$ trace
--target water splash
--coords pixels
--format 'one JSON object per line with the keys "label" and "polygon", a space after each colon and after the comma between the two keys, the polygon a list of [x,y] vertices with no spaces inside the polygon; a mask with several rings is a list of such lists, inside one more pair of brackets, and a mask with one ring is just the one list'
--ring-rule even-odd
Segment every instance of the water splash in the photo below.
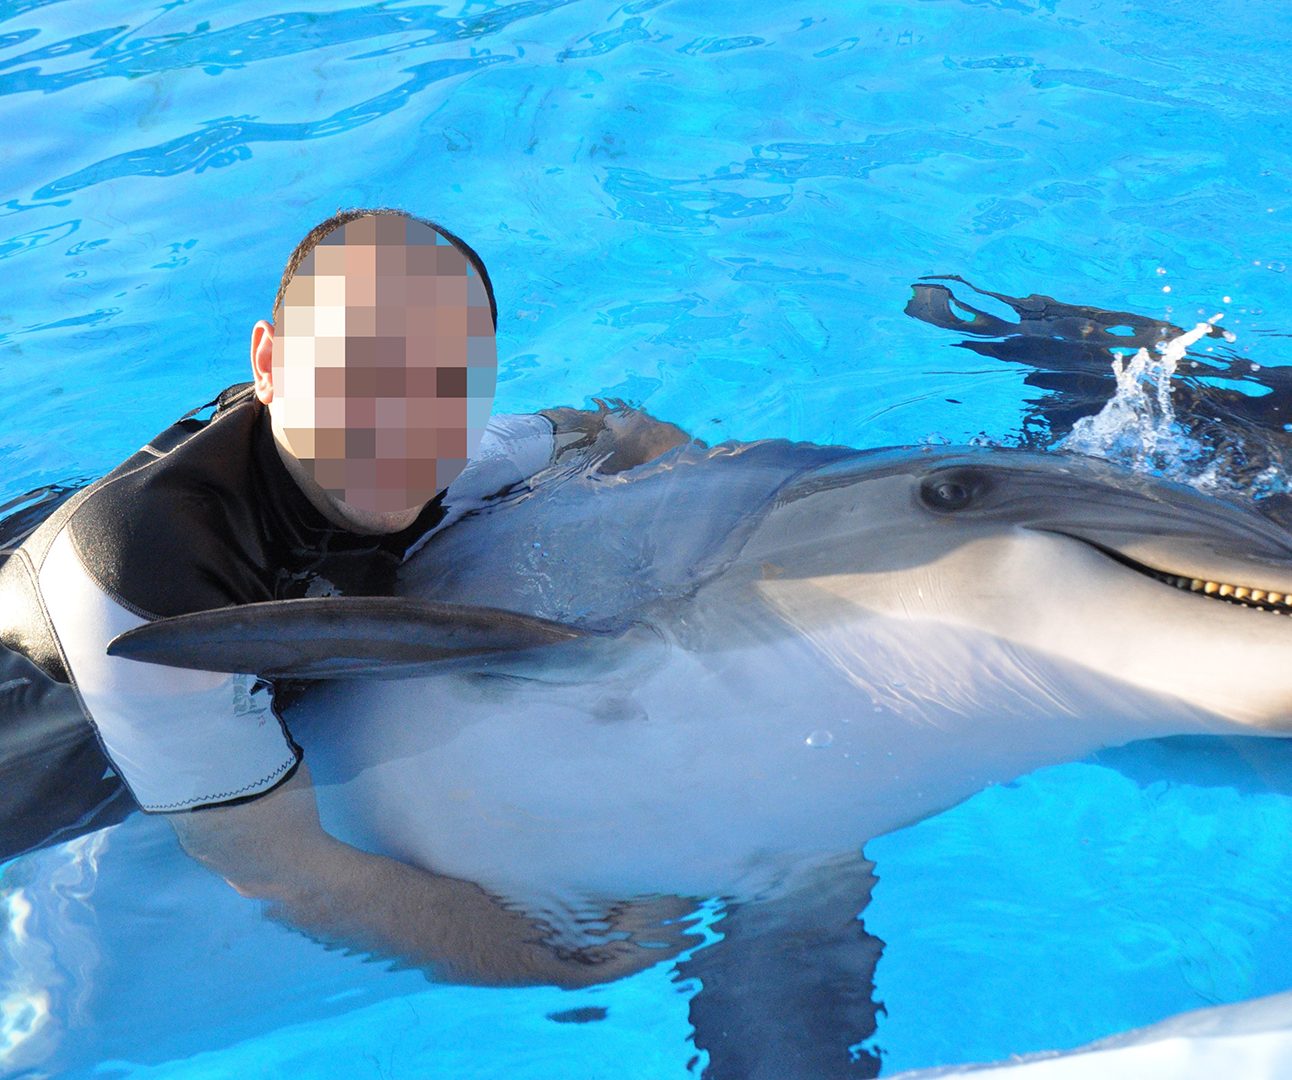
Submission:
{"label": "water splash", "polygon": [[1068,435],[1057,444],[1057,448],[1116,461],[1136,470],[1160,475],[1211,490],[1224,486],[1219,463],[1208,460],[1209,451],[1177,418],[1172,398],[1172,380],[1189,347],[1214,332],[1213,327],[1223,316],[1219,314],[1160,345],[1156,356],[1143,347],[1128,359],[1122,355],[1112,362],[1117,385],[1116,393],[1097,414],[1079,419]]}

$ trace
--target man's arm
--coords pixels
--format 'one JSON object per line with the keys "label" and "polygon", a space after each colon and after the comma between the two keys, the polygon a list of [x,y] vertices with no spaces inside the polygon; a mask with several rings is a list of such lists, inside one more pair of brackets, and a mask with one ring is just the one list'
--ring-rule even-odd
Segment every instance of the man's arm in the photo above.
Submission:
{"label": "man's arm", "polygon": [[323,831],[308,770],[303,761],[292,778],[270,793],[245,803],[168,815],[183,847],[191,856],[226,879],[240,894],[269,902],[271,916],[322,940],[410,961],[452,981],[488,985],[552,985],[573,988],[611,981],[634,973],[674,954],[686,945],[681,927],[658,924],[685,915],[690,905],[676,898],[626,906],[611,921],[612,933],[643,926],[643,943],[615,939],[589,949],[562,952],[543,942],[545,929],[469,882],[435,874],[343,844]]}

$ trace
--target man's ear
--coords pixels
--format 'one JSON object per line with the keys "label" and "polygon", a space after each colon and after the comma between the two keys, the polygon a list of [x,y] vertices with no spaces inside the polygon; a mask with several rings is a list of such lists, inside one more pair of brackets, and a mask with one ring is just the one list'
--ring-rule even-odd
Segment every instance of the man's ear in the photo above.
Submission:
{"label": "man's ear", "polygon": [[267,406],[273,400],[273,353],[274,331],[273,324],[265,320],[260,320],[254,325],[251,338],[250,358],[256,397]]}

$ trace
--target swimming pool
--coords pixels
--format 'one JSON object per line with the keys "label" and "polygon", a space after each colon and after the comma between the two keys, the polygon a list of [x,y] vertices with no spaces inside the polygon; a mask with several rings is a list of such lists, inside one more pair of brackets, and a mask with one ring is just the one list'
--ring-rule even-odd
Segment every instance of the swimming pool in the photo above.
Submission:
{"label": "swimming pool", "polygon": [[[861,446],[1049,437],[1021,420],[1046,393],[1022,366],[962,347],[960,335],[903,314],[915,280],[950,273],[1013,297],[1035,293],[1187,325],[1221,311],[1237,342],[1212,346],[1269,374],[1285,364],[1289,114],[1279,8],[1256,3],[1225,25],[1197,2],[1128,13],[1097,3],[788,4],[762,10],[692,2],[415,5],[110,4],[67,1],[0,6],[0,108],[7,133],[0,321],[7,392],[0,404],[0,497],[105,471],[177,415],[244,375],[247,328],[268,307],[283,258],[304,230],[342,205],[397,204],[434,216],[468,239],[490,264],[500,302],[500,411],[625,396],[709,441],[778,437]],[[888,944],[877,976],[886,1071],[1069,1045],[1192,1007],[1288,988],[1288,753],[1279,743],[1227,748],[1173,740],[1043,772],[866,847],[881,876],[865,925]],[[11,928],[0,963],[13,1068],[32,1075],[193,1076],[276,1071],[310,1075],[684,1075],[688,1068],[687,984],[660,970],[583,995],[429,986],[421,975],[329,952],[273,924],[177,854],[165,824],[137,817],[121,828],[6,866]]]}

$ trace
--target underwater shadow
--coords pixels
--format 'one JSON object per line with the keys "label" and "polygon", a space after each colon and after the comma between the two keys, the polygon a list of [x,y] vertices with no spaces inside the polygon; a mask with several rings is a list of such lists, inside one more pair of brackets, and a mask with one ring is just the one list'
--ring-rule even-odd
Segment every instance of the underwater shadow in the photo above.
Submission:
{"label": "underwater shadow", "polygon": [[1092,763],[1113,769],[1144,787],[1163,782],[1210,788],[1229,788],[1243,794],[1292,796],[1292,739],[1257,736],[1180,735],[1142,741],[1100,751],[1087,760]]}

